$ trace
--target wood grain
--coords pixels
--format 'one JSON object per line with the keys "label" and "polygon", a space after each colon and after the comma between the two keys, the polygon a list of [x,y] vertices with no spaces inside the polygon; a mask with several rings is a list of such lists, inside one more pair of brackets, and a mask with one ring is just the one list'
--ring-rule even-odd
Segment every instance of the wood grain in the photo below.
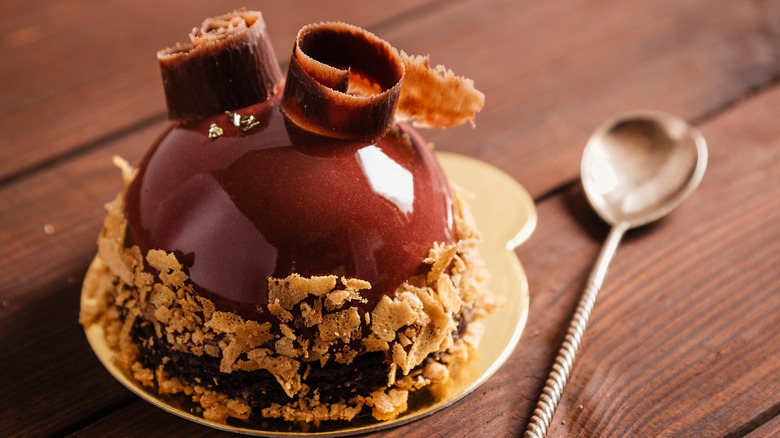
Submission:
{"label": "wood grain", "polygon": [[12,306],[3,310],[0,325],[0,379],[3,395],[0,399],[0,424],[3,436],[54,436],[69,432],[93,421],[104,413],[114,411],[137,398],[106,373],[90,349],[78,320],[80,285],[74,284],[27,306]]}
{"label": "wood grain", "polygon": [[755,429],[745,436],[748,438],[768,438],[780,436],[780,416],[774,416],[771,420]]}
{"label": "wood grain", "polygon": [[18,303],[36,300],[80,281],[97,248],[96,241],[105,213],[104,204],[113,199],[122,187],[121,176],[112,163],[112,155],[120,155],[133,162],[137,162],[145,150],[164,128],[164,123],[160,122],[85,155],[58,164],[22,180],[0,187],[0,197],[3,201],[3,214],[0,220],[0,241],[7,242],[6,249],[0,256],[0,275],[8,280],[0,284],[0,299],[8,303],[0,317],[13,310]]}
{"label": "wood grain", "polygon": [[[521,436],[607,229],[590,210],[576,181],[582,147],[596,124],[622,110],[646,107],[673,112],[699,122],[710,145],[711,161],[701,189],[674,214],[658,224],[630,233],[617,253],[550,436],[774,436],[780,416],[780,216],[780,128],[776,121],[780,98],[780,1],[627,0],[619,2],[471,0],[394,2],[380,12],[358,1],[251,2],[265,14],[281,62],[299,26],[315,20],[340,19],[367,27],[410,53],[431,54],[432,60],[473,79],[488,97],[476,126],[424,133],[440,149],[466,153],[499,166],[526,186],[538,201],[539,227],[518,253],[528,273],[532,296],[529,321],[519,346],[505,366],[476,392],[441,413],[378,436]],[[201,1],[159,2],[153,14],[144,1],[118,6],[110,2],[9,1],[0,6],[0,84],[0,243],[0,388],[0,429],[6,435],[151,436],[221,434],[169,415],[135,398],[112,379],[93,356],[76,321],[79,288],[104,215],[103,206],[122,187],[118,172],[110,163],[116,153],[136,163],[166,123],[154,51],[184,39],[190,27],[209,15],[225,12],[225,6]]]}

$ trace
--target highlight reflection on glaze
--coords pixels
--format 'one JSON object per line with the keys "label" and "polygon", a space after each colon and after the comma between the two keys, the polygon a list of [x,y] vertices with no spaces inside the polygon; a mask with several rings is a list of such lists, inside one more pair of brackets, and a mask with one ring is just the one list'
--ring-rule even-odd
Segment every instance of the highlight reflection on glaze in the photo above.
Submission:
{"label": "highlight reflection on glaze", "polygon": [[413,212],[414,192],[414,186],[412,173],[391,159],[376,146],[372,145],[357,150],[357,154],[363,171],[374,192],[396,205],[405,215],[409,215]]}
{"label": "highlight reflection on glaze", "polygon": [[[152,147],[140,164],[137,175],[127,192],[125,210],[128,220],[127,244],[138,244],[143,252],[156,248],[176,252],[199,293],[213,299],[218,307],[262,320],[257,308],[267,304],[267,276],[284,277],[295,272],[303,276],[335,274],[363,279],[373,284],[367,296],[370,305],[422,270],[422,262],[434,242],[453,243],[452,204],[447,181],[430,149],[412,128],[402,124],[401,135],[389,135],[374,144],[336,140],[305,132],[286,122],[274,100],[240,110],[241,114],[252,114],[260,124],[245,133],[229,123],[225,115],[217,115],[192,124],[174,126]],[[216,123],[225,132],[219,138],[208,138],[210,123]]]}

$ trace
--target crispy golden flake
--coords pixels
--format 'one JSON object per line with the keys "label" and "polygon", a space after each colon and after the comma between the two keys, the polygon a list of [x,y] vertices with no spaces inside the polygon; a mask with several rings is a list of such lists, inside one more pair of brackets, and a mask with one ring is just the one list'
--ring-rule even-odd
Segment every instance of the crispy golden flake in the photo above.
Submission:
{"label": "crispy golden flake", "polygon": [[351,307],[351,308],[341,311],[325,315],[322,322],[319,326],[319,332],[320,338],[326,341],[331,341],[339,339],[347,343],[354,332],[359,329],[361,321],[357,308]]}
{"label": "crispy golden flake", "polygon": [[410,302],[411,300],[404,301],[396,300],[392,300],[385,295],[379,302],[372,313],[372,330],[378,339],[389,342],[394,340],[396,336],[397,330],[404,326],[414,323],[418,317],[418,313]]}
{"label": "crispy golden flake", "polygon": [[277,298],[268,304],[268,308],[270,312],[278,318],[281,322],[285,323],[292,322],[293,318],[292,314],[281,305],[279,298]]}
{"label": "crispy golden flake", "polygon": [[315,276],[310,278],[308,284],[308,294],[320,297],[324,296],[336,287],[337,278],[334,274],[329,276]]}
{"label": "crispy golden flake", "polygon": [[218,124],[212,122],[209,128],[208,133],[208,137],[211,139],[215,139],[223,135],[224,133],[223,129],[217,125]]}
{"label": "crispy golden flake", "polygon": [[268,278],[268,298],[269,302],[278,302],[281,307],[286,310],[292,310],[294,305],[298,303],[307,296],[309,287],[309,280],[297,274],[292,274],[284,279]]}
{"label": "crispy golden flake", "polygon": [[408,391],[395,389],[391,389],[386,392],[383,388],[371,394],[370,400],[368,404],[373,407],[372,413],[373,417],[379,420],[388,420],[396,418],[399,414],[407,410]]}
{"label": "crispy golden flake", "polygon": [[236,127],[243,131],[247,131],[256,126],[260,123],[253,115],[243,116],[236,112],[230,111],[225,111],[225,113],[231,123]]}
{"label": "crispy golden flake", "polygon": [[322,301],[317,299],[314,303],[314,308],[307,303],[302,303],[300,307],[301,315],[302,318],[306,327],[312,327],[321,323],[322,321]]}
{"label": "crispy golden flake", "polygon": [[434,283],[442,274],[451,262],[458,250],[457,244],[453,244],[448,246],[443,246],[436,242],[424,262],[432,264],[431,268],[426,277],[427,284],[430,285]]}
{"label": "crispy golden flake", "polygon": [[350,301],[363,301],[362,296],[354,290],[350,289],[345,289],[343,290],[339,290],[331,291],[327,296],[325,300],[325,305],[326,309],[332,311],[340,308],[346,303]]}
{"label": "crispy golden flake", "polygon": [[244,323],[244,319],[232,312],[214,311],[211,317],[204,325],[218,333],[235,333],[237,328]]}
{"label": "crispy golden flake", "polygon": [[168,273],[172,271],[179,271],[182,269],[182,265],[178,261],[173,253],[167,253],[164,251],[155,249],[147,251],[146,260],[149,264],[152,267],[161,273]]}

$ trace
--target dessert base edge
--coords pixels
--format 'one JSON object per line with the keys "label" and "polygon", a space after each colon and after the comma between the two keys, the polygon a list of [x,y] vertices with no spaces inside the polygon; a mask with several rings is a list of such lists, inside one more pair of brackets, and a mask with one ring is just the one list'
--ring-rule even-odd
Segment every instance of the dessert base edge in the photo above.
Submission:
{"label": "dessert base edge", "polygon": [[[472,193],[471,209],[483,237],[481,252],[491,275],[490,291],[506,300],[503,309],[479,320],[489,335],[484,337],[478,349],[467,362],[456,362],[450,368],[450,378],[445,382],[433,384],[410,394],[408,410],[396,419],[385,421],[377,421],[369,415],[356,417],[352,422],[292,423],[287,421],[251,418],[245,421],[231,420],[226,424],[211,422],[194,413],[195,404],[185,397],[158,394],[152,389],[143,386],[113,360],[113,351],[108,347],[103,327],[97,323],[84,328],[89,344],[102,364],[119,382],[143,399],[166,411],[191,421],[217,429],[248,435],[274,437],[307,435],[316,436],[347,436],[390,428],[425,417],[454,403],[476,389],[496,372],[512,353],[519,340],[526,321],[529,304],[529,293],[527,277],[513,250],[530,236],[536,224],[537,217],[533,200],[521,185],[497,168],[475,159],[455,154],[438,152],[437,156],[450,180]],[[87,292],[89,285],[94,285],[104,267],[101,259],[95,258],[87,271],[81,297],[81,308],[85,309],[94,300],[104,299]]]}

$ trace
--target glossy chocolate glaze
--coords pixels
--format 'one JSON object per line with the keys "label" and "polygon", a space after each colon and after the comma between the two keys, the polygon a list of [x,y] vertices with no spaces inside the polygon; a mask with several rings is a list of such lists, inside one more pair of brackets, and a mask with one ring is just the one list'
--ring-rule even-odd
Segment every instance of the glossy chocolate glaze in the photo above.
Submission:
{"label": "glossy chocolate glaze", "polygon": [[[412,128],[403,124],[375,144],[337,140],[308,133],[288,122],[279,110],[278,98],[237,111],[240,115],[254,115],[261,123],[245,133],[232,126],[224,114],[189,124],[172,126],[146,154],[126,195],[127,245],[139,245],[144,254],[150,249],[172,250],[183,263],[198,293],[215,301],[218,309],[234,311],[249,318],[266,319],[267,276],[284,277],[295,272],[303,276],[335,274],[369,281],[373,288],[364,295],[371,305],[426,267],[422,262],[434,242],[453,243],[452,203],[446,179],[430,149]],[[224,129],[224,134],[214,140],[207,136],[212,121]]]}

